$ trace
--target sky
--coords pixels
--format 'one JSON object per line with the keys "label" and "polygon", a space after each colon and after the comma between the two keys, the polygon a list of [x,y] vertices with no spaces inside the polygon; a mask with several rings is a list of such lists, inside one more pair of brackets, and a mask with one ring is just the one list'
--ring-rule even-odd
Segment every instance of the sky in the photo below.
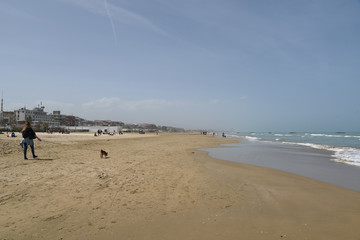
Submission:
{"label": "sky", "polygon": [[111,120],[129,123],[151,123],[188,129],[206,129],[235,131],[360,131],[360,0],[140,0],[1,0],[0,8],[0,90],[4,99],[4,111],[11,111],[24,107],[31,109],[42,103],[49,114],[58,109],[63,114],[74,115],[90,120]]}

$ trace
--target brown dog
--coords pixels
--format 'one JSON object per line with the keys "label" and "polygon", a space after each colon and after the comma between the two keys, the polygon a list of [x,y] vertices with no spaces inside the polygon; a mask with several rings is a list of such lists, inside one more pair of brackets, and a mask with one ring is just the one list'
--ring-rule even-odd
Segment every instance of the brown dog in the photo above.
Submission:
{"label": "brown dog", "polygon": [[102,159],[105,155],[105,159],[108,155],[109,154],[105,151],[101,149],[100,154],[100,156]]}

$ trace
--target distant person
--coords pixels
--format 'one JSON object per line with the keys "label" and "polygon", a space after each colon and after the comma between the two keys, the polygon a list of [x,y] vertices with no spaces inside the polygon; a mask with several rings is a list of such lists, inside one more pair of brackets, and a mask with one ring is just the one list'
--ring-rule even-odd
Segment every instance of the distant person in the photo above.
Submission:
{"label": "distant person", "polygon": [[24,160],[28,160],[27,155],[27,150],[28,146],[30,146],[33,157],[33,158],[37,158],[38,157],[35,154],[33,138],[34,139],[38,138],[41,141],[37,136],[33,129],[31,128],[30,123],[31,122],[26,122],[22,130],[22,134],[23,138],[24,138],[22,142],[24,147]]}
{"label": "distant person", "polygon": [[223,131],[222,136],[222,137],[226,137],[225,133]]}
{"label": "distant person", "polygon": [[15,133],[13,131],[11,134],[7,134],[7,137],[12,137],[10,138],[15,137],[16,137]]}

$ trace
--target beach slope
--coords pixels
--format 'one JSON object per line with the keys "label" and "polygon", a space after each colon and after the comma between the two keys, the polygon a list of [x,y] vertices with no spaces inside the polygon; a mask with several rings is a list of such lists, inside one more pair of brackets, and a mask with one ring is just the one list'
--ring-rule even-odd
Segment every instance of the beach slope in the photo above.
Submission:
{"label": "beach slope", "polygon": [[[0,239],[176,239],[341,239],[360,239],[360,192],[345,189],[307,178],[280,171],[220,160],[209,157],[207,153],[196,149],[216,147],[224,143],[230,143],[237,140],[192,134],[169,134],[151,135],[127,134],[120,136],[105,136],[95,137],[86,134],[54,135],[42,134],[43,142],[36,142],[35,150],[40,159],[24,161],[19,143],[20,139],[0,136]],[[107,158],[100,158],[100,148],[110,153]]]}

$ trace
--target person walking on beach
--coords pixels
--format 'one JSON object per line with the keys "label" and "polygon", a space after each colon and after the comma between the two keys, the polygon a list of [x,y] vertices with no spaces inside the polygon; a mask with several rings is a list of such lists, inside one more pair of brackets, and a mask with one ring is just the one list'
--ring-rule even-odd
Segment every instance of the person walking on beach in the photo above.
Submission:
{"label": "person walking on beach", "polygon": [[30,122],[26,122],[22,130],[23,141],[22,141],[24,148],[24,160],[28,160],[27,155],[27,150],[28,146],[30,146],[33,157],[33,158],[37,158],[36,154],[35,156],[34,144],[33,139],[34,139],[38,138],[36,134],[30,125]]}

